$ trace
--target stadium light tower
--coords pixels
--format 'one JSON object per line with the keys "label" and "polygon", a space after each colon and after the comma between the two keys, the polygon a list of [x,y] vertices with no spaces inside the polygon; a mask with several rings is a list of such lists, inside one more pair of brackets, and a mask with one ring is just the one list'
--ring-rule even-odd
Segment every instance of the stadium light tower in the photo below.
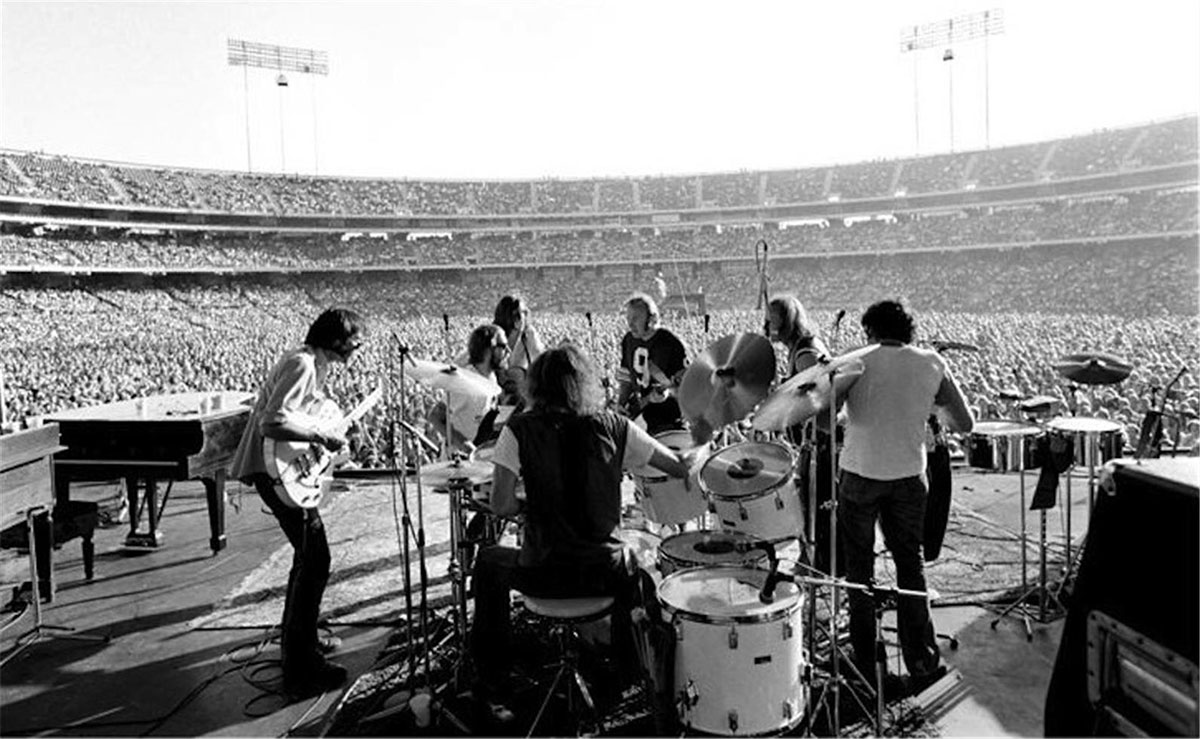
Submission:
{"label": "stadium light tower", "polygon": [[954,88],[953,75],[954,45],[982,38],[984,42],[985,82],[985,146],[990,147],[990,36],[1004,33],[1004,18],[1002,9],[996,8],[919,25],[907,26],[901,29],[900,48],[901,53],[913,53],[914,69],[914,109],[916,150],[920,148],[917,66],[917,51],[929,48],[944,48],[942,60],[948,64],[950,145],[951,151],[955,149],[954,128]]}
{"label": "stadium light tower", "polygon": [[[288,86],[288,80],[284,72],[328,76],[328,53],[319,50],[275,45],[227,38],[228,66],[241,66],[243,70],[247,158],[247,169],[252,172],[250,137],[248,81],[248,68],[253,67],[277,71],[276,83],[280,97],[280,121],[281,169],[285,166],[283,118],[283,88]],[[319,170],[315,93],[315,82],[312,88],[314,170]]]}

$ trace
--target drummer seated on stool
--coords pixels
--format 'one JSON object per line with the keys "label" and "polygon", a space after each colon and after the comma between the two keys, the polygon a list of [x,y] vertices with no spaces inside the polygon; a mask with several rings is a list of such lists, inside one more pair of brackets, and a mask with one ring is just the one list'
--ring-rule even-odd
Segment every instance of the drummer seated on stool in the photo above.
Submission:
{"label": "drummer seated on stool", "polygon": [[479,677],[475,693],[496,712],[504,700],[505,670],[510,661],[510,589],[515,588],[530,595],[562,598],[610,595],[617,599],[613,612],[612,639],[619,665],[635,665],[629,617],[636,597],[636,560],[619,539],[622,470],[650,465],[674,477],[687,479],[689,463],[622,416],[602,409],[603,393],[593,362],[578,348],[570,344],[542,353],[530,367],[526,385],[528,412],[512,418],[502,431],[495,447],[492,498],[494,513],[510,517],[521,510],[514,491],[518,475],[525,479],[524,538],[521,548],[495,546],[480,551],[474,570],[475,611],[469,645]]}

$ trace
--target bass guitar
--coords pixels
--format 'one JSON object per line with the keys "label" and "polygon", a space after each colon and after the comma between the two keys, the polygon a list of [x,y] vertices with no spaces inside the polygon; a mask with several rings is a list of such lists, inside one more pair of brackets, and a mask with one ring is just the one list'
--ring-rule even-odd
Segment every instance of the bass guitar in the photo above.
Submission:
{"label": "bass guitar", "polygon": [[[282,440],[266,437],[263,441],[263,453],[269,475],[275,482],[275,489],[284,503],[292,508],[316,508],[330,485],[332,468],[349,460],[348,449],[338,453],[332,452],[323,445],[315,442]],[[382,397],[383,390],[381,386],[367,396],[348,415],[343,416],[336,403],[328,399],[321,401],[313,411],[297,418],[297,422],[317,430],[326,435],[343,435],[351,424],[367,413]]]}

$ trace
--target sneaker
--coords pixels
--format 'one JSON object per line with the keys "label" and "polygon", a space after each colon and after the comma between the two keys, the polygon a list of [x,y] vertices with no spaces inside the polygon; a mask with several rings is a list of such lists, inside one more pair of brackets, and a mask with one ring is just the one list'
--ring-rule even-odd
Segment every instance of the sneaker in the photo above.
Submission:
{"label": "sneaker", "polygon": [[916,695],[922,692],[946,676],[948,672],[947,668],[944,664],[940,664],[936,669],[929,673],[910,676],[909,681],[909,694]]}
{"label": "sneaker", "polygon": [[341,686],[346,680],[348,676],[347,670],[341,665],[326,661],[308,669],[300,670],[285,671],[283,685],[285,693],[293,700],[298,700],[334,690]]}

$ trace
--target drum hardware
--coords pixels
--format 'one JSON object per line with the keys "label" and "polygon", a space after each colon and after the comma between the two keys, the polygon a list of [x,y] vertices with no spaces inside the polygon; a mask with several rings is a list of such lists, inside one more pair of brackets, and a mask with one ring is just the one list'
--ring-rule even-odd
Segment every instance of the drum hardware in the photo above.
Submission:
{"label": "drum hardware", "polygon": [[1002,619],[1011,614],[1020,616],[1028,641],[1032,642],[1033,634],[1030,615],[1026,602],[1028,597],[1035,592],[1039,595],[1038,622],[1046,623],[1046,597],[1048,593],[1045,577],[1046,546],[1045,539],[1045,511],[1041,510],[1041,522],[1039,542],[1039,582],[1031,588],[1028,582],[1028,547],[1025,470],[1039,466],[1034,456],[1036,439],[1043,435],[1043,430],[1036,425],[1006,420],[979,421],[969,436],[968,460],[969,466],[1003,472],[1018,471],[1019,477],[1021,571],[1022,577],[1020,594],[991,621],[993,631]]}
{"label": "drum hardware", "polygon": [[[1066,555],[1065,572],[1063,580],[1064,585],[1070,578],[1080,557],[1073,557],[1072,512],[1072,471],[1081,464],[1087,467],[1087,495],[1089,522],[1093,510],[1097,479],[1096,474],[1097,461],[1103,462],[1119,454],[1112,448],[1112,440],[1119,441],[1120,437],[1116,435],[1123,429],[1119,424],[1105,419],[1072,416],[1054,419],[1047,424],[1051,433],[1066,437],[1072,441],[1074,452],[1074,463],[1066,473],[1066,498],[1067,502],[1065,514]],[[1100,442],[1102,438],[1109,441],[1108,446],[1102,448]]]}
{"label": "drum hardware", "polygon": [[[875,616],[875,649],[874,660],[875,672],[874,681],[868,681],[848,659],[847,664],[866,688],[873,699],[874,736],[883,736],[884,695],[882,689],[883,676],[886,672],[886,646],[883,636],[883,615],[888,608],[889,599],[897,599],[901,596],[928,598],[929,592],[877,586],[873,579],[866,584],[852,582],[840,577],[818,578],[797,575],[793,580],[799,584],[807,584],[814,587],[827,586],[832,588],[835,594],[841,589],[863,590],[871,597]],[[832,654],[833,673],[832,684],[834,715],[836,721],[839,682],[846,682],[838,675],[838,649],[834,638]],[[829,693],[824,691],[814,706],[814,713]],[[834,737],[840,734],[836,726],[833,731]],[[860,707],[867,708],[860,701]]]}
{"label": "drum hardware", "polygon": [[752,424],[758,430],[779,432],[817,416],[828,407],[834,405],[837,397],[851,385],[863,371],[861,359],[878,348],[878,344],[871,344],[807,368],[780,385],[755,409]]}

